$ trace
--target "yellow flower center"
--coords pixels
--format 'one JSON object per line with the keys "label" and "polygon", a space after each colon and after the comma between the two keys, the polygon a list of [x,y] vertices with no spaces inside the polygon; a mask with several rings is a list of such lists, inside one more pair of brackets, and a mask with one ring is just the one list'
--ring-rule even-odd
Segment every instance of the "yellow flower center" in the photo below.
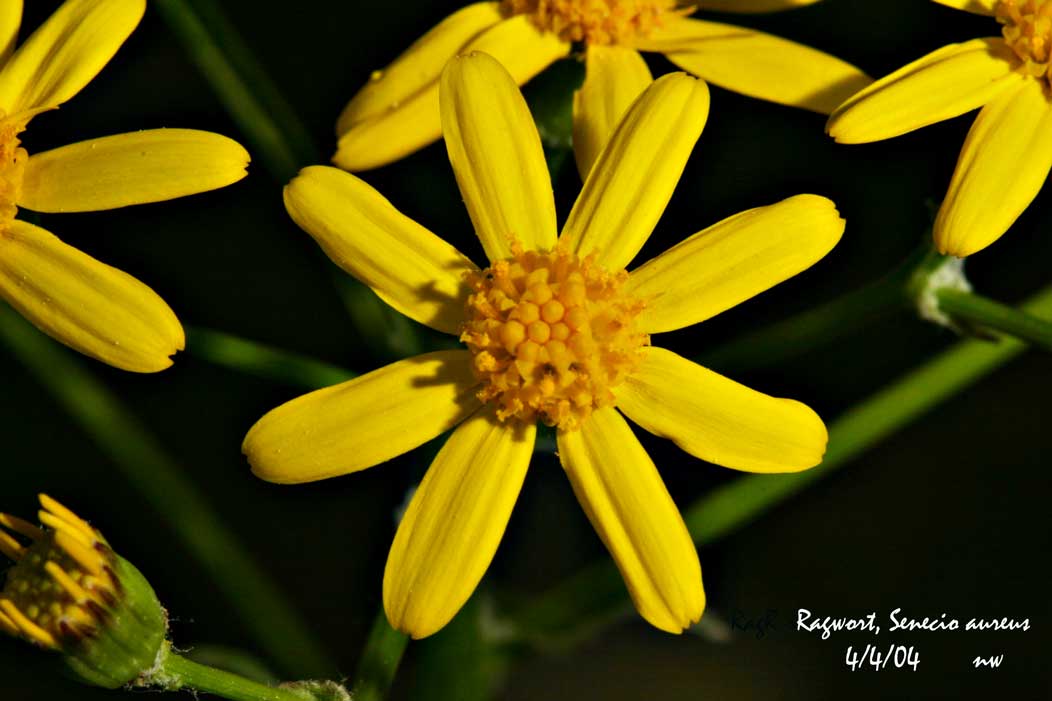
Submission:
{"label": "yellow flower center", "polygon": [[473,354],[474,371],[482,384],[478,397],[497,406],[498,419],[514,418],[528,422],[538,421],[567,430],[577,429],[594,409],[614,404],[613,388],[638,366],[650,336],[637,330],[636,319],[644,304],[621,291],[628,272],[610,273],[595,263],[592,256],[581,259],[559,247],[549,252],[525,251],[513,244],[514,255],[468,278],[474,291],[468,298],[466,319],[461,337]]}
{"label": "yellow flower center", "polygon": [[0,524],[31,540],[30,545],[24,545],[8,533],[0,530],[0,550],[17,562],[7,574],[6,582],[0,596],[0,630],[22,636],[45,647],[58,648],[66,642],[95,634],[108,615],[109,608],[116,600],[120,587],[113,569],[115,555],[93,528],[58,505],[54,512],[41,512],[43,521],[55,528],[46,532],[8,514],[0,514]]}
{"label": "yellow flower center", "polygon": [[1031,76],[1052,78],[1050,70],[1050,58],[1052,58],[1052,0],[999,0],[995,9],[997,20],[1004,25],[1002,31],[1006,42],[1023,63],[1024,70]]}
{"label": "yellow flower center", "polygon": [[661,26],[664,13],[674,9],[677,0],[502,0],[502,9],[507,15],[528,14],[539,29],[554,33],[566,41],[593,44],[627,44],[635,37],[648,34],[654,29]]}
{"label": "yellow flower center", "polygon": [[25,149],[21,147],[18,136],[25,128],[25,121],[8,119],[0,109],[0,231],[4,230],[17,213],[17,203],[20,195],[25,165],[28,155]]}

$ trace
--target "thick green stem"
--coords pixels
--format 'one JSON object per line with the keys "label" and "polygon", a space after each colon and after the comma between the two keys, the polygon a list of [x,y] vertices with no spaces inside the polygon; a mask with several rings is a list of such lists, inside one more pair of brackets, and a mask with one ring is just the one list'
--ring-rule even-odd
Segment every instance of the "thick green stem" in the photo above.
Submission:
{"label": "thick green stem", "polygon": [[262,570],[245,554],[245,550],[186,476],[177,462],[169,457],[135,416],[69,352],[37,330],[6,305],[0,303],[0,339],[107,455],[125,478],[146,498],[162,521],[168,524],[240,615],[259,642],[288,673],[325,677],[334,667],[306,627]]}
{"label": "thick green stem", "polygon": [[313,389],[334,385],[354,378],[356,374],[348,370],[305,356],[244,339],[230,334],[202,328],[188,328],[188,353],[216,365],[259,377],[295,386]]}
{"label": "thick green stem", "polygon": [[[879,443],[883,439],[1019,355],[1027,346],[1015,338],[1003,337],[994,342],[975,340],[963,341],[883,389],[844,414],[829,427],[829,449],[821,466],[795,474],[746,476],[710,492],[686,510],[683,517],[697,545],[707,545],[744,526]],[[625,591],[616,568],[608,559],[591,565],[571,579],[510,615],[522,636],[539,643],[565,643],[577,640],[627,609]],[[1022,308],[1026,314],[1052,318],[1052,287],[1031,298]]]}
{"label": "thick green stem", "polygon": [[154,675],[151,681],[165,690],[185,689],[212,694],[236,701],[304,701],[313,697],[293,690],[265,685],[228,672],[194,662],[169,651],[165,655],[160,668]]}
{"label": "thick green stem", "polygon": [[385,614],[382,610],[375,620],[359,662],[352,694],[355,701],[381,701],[388,693],[409,640],[406,635],[392,628],[388,622]]}
{"label": "thick green stem", "polygon": [[955,320],[961,322],[970,327],[979,327],[1004,333],[1010,335],[1046,350],[1052,350],[1052,323],[1017,309],[976,294],[952,289],[941,289],[936,293],[939,309]]}

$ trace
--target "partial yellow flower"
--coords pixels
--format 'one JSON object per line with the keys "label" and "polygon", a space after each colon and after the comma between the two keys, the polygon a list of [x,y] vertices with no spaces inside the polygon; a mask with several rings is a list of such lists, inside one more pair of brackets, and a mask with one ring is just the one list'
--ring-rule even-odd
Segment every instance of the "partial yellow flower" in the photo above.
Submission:
{"label": "partial yellow flower", "polygon": [[781,38],[742,27],[686,17],[695,9],[750,13],[779,11],[810,4],[818,0],[702,0],[696,3],[673,0],[506,0],[472,3],[444,19],[383,70],[374,72],[369,82],[348,102],[337,123],[338,149],[332,161],[348,171],[363,171],[393,162],[437,140],[441,134],[439,111],[439,74],[445,62],[457,54],[478,50],[498,58],[520,86],[570,51],[573,44],[583,45],[587,77],[574,102],[574,150],[583,180],[623,112],[653,79],[639,51],[659,52],[681,68],[716,85],[757,98],[828,114],[844,99],[872,82],[861,70],[830,55]]}
{"label": "partial yellow flower", "polygon": [[133,565],[115,552],[99,531],[50,496],[40,494],[39,526],[9,514],[0,513],[0,552],[15,564],[0,577],[0,631],[59,654],[73,676],[85,683],[108,688],[136,685],[157,668],[167,634],[167,615],[147,580]]}
{"label": "partial yellow flower", "polygon": [[1002,25],[1002,37],[983,38],[945,46],[879,80],[838,107],[829,120],[826,131],[840,143],[864,143],[890,138],[982,107],[967,137],[934,226],[934,239],[939,252],[965,258],[1001,238],[1040,191],[1052,167],[1052,0],[935,0],[946,6],[995,17]]}
{"label": "partial yellow flower", "polygon": [[467,349],[438,351],[397,362],[353,380],[299,397],[267,413],[249,432],[242,447],[258,477],[277,483],[300,483],[353,472],[384,462],[454,428],[412,500],[394,539],[384,578],[384,604],[391,624],[419,639],[442,628],[470,596],[495,554],[531,460],[537,420],[557,428],[560,459],[585,511],[620,568],[637,609],[652,625],[677,634],[700,617],[704,604],[700,567],[691,537],[652,462],[620,413],[700,458],[733,468],[761,472],[798,471],[820,463],[828,437],[820,417],[802,403],[762,395],[650,343],[651,335],[707,319],[814,264],[837,243],[845,225],[830,200],[807,194],[742,213],[701,231],[629,273],[625,270],[656,226],[701,132],[710,106],[706,83],[680,73],[663,76],[634,102],[600,154],[560,235],[540,138],[512,75],[490,56],[478,52],[450,61],[440,80],[442,121],[450,162],[490,266],[480,269],[454,247],[404,215],[370,186],[351,174],[327,166],[306,167],[284,190],[288,213],[338,263],[400,312],[439,331],[458,335]]}
{"label": "partial yellow flower", "polygon": [[102,69],[141,20],[146,0],[68,0],[18,48],[14,50],[22,13],[22,0],[5,0],[0,11],[0,297],[49,335],[72,348],[115,367],[136,372],[157,372],[172,365],[171,356],[184,347],[184,332],[174,313],[154,291],[134,278],[67,245],[43,229],[15,218],[20,208],[50,213],[96,211],[170,199],[223,187],[244,178],[250,156],[238,143],[215,133],[183,129],[157,129],[94,139],[31,155],[21,146],[20,135],[32,118],[71,99]]}

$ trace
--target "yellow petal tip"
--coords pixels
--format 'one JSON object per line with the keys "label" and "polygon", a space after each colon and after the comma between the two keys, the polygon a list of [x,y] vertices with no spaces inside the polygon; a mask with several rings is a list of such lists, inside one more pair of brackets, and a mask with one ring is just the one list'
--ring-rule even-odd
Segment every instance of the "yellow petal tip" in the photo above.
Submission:
{"label": "yellow petal tip", "polygon": [[265,425],[274,412],[272,411],[265,415],[252,426],[243,440],[241,447],[241,451],[248,461],[251,473],[256,477],[264,481],[277,484],[290,484],[297,482],[275,465],[273,461],[279,461],[281,448],[267,448],[262,435],[266,429]]}
{"label": "yellow petal tip", "polygon": [[680,635],[700,620],[704,612],[706,604],[706,598],[703,587],[699,581],[696,590],[692,592],[691,600],[683,603],[684,609],[674,611],[668,607],[665,601],[652,608],[645,606],[636,606],[640,614],[648,623],[665,632],[675,635]]}
{"label": "yellow petal tip", "polygon": [[828,431],[824,422],[818,414],[806,404],[790,399],[783,399],[783,401],[793,405],[798,415],[800,448],[797,460],[785,463],[769,471],[787,473],[798,472],[813,468],[822,463],[828,446]]}
{"label": "yellow petal tip", "polygon": [[840,213],[833,201],[823,196],[811,194],[802,194],[791,197],[784,201],[785,204],[793,204],[796,208],[796,216],[810,215],[812,224],[821,233],[818,237],[821,241],[815,248],[814,262],[820,260],[839,243],[846,228],[846,220]]}

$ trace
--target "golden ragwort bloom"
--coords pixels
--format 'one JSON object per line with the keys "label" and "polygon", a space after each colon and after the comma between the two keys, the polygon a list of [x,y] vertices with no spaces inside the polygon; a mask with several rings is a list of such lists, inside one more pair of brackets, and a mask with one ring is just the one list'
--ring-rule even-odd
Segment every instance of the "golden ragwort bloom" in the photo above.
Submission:
{"label": "golden ragwort bloom", "polygon": [[934,226],[934,239],[939,252],[965,258],[1000,239],[1040,191],[1052,167],[1052,4],[1049,0],[935,0],[942,4],[976,13],[995,16],[1002,26],[1002,36],[981,38],[941,48],[888,75],[847,100],[831,116],[826,129],[839,143],[864,143],[890,138],[982,107],[967,136]]}
{"label": "golden ragwort bloom", "polygon": [[244,178],[249,156],[239,144],[218,134],[186,129],[155,129],[94,139],[31,155],[21,146],[20,135],[32,118],[71,99],[102,69],[138,24],[145,11],[146,0],[68,0],[19,47],[15,48],[22,12],[22,0],[4,0],[0,5],[0,296],[41,330],[74,349],[116,367],[137,372],[156,372],[172,365],[170,356],[184,347],[184,332],[174,313],[154,291],[136,279],[65,244],[44,229],[15,218],[19,208],[48,213],[95,211],[166,200],[222,187]]}
{"label": "golden ragwort bloom", "polygon": [[735,12],[770,12],[811,4],[817,0],[701,0],[695,3],[672,0],[506,0],[472,3],[444,19],[383,70],[374,72],[369,82],[350,100],[337,121],[338,148],[332,162],[348,171],[362,171],[395,161],[437,140],[441,134],[438,81],[443,64],[453,56],[475,50],[491,54],[504,65],[520,86],[557,60],[569,54],[573,43],[583,43],[587,77],[575,97],[573,141],[578,168],[583,180],[622,114],[653,78],[639,51],[660,52],[680,68],[712,83],[746,95],[828,114],[843,100],[872,82],[860,69],[827,54],[781,38],[742,27],[686,17],[695,9]]}
{"label": "golden ragwort bloom", "polygon": [[394,538],[384,577],[384,603],[391,624],[417,638],[444,626],[471,595],[494,555],[523,482],[534,446],[537,419],[557,428],[559,457],[580,502],[613,556],[642,617],[663,630],[679,632],[700,617],[705,602],[696,550],[660,475],[618,409],[648,431],[671,439],[690,454],[724,466],[759,472],[799,471],[821,462],[828,435],[820,418],[803,404],[758,393],[650,343],[650,334],[679,329],[718,314],[814,264],[837,243],[845,226],[831,201],[808,194],[738,214],[694,235],[629,273],[624,270],[638,253],[662,214],[706,120],[710,100],[705,83],[679,72],[658,79],[634,102],[596,162],[558,238],[553,194],[537,129],[511,75],[489,55],[475,53],[452,60],[441,77],[441,110],[448,154],[473,225],[490,263],[482,271],[457,249],[406,216],[361,179],[325,165],[305,168],[284,190],[288,213],[340,266],[373,289],[388,304],[418,322],[459,337],[468,349],[432,352],[392,364],[351,381],[302,396],[269,412],[249,432],[242,446],[257,476],[276,483],[299,483],[355,472],[395,457],[455,427],[414,496]]}

